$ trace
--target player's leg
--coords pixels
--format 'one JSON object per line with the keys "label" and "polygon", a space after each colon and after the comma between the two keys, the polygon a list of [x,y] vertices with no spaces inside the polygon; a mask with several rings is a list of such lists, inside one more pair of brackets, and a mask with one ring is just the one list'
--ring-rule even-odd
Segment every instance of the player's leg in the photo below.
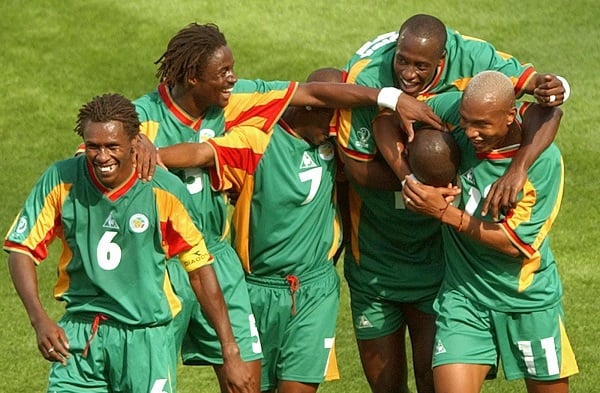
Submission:
{"label": "player's leg", "polygon": [[358,348],[364,373],[371,389],[375,393],[408,393],[407,378],[407,367],[405,347],[405,326],[401,324],[401,327],[391,334],[381,337],[373,339],[357,339]]}
{"label": "player's leg", "polygon": [[486,376],[491,369],[490,365],[466,364],[455,363],[436,366],[433,371],[436,393],[478,393],[480,392]]}
{"label": "player's leg", "polygon": [[569,387],[568,378],[563,378],[555,381],[541,381],[537,380],[525,379],[527,390],[528,393],[569,393]]}
{"label": "player's leg", "polygon": [[[433,376],[432,365],[431,361],[433,352],[435,333],[435,314],[425,312],[420,310],[417,305],[410,305],[406,304],[402,308],[407,326],[408,326],[412,349],[414,374],[418,393],[434,393]],[[428,308],[430,308],[430,301],[428,301]]]}
{"label": "player's leg", "polygon": [[315,393],[320,385],[318,384],[314,384],[297,382],[293,381],[279,381],[277,389],[277,393]]}

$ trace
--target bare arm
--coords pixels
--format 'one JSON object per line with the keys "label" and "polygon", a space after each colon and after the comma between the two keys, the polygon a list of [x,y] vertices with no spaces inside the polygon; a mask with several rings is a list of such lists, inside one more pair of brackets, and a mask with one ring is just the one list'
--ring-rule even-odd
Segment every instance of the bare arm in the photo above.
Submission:
{"label": "bare arm", "polygon": [[371,161],[365,162],[356,160],[346,156],[344,159],[344,171],[349,181],[362,187],[391,191],[397,191],[401,190],[402,186],[400,179],[394,173],[384,161]]}
{"label": "bare arm", "polygon": [[449,204],[445,197],[452,189],[441,187],[433,187],[419,183],[407,178],[403,191],[406,207],[414,211],[431,216],[453,227],[459,232],[464,233],[475,240],[489,247],[511,256],[516,256],[520,255],[520,250],[514,246],[508,237],[497,223],[485,222]]}
{"label": "bare arm", "polygon": [[227,376],[228,388],[235,392],[249,392],[257,390],[258,381],[254,381],[250,372],[240,356],[240,351],[233,334],[227,309],[220,286],[217,280],[213,267],[210,265],[206,265],[189,273],[190,283],[205,315],[215,330],[221,344],[224,363],[223,362],[224,371]]}
{"label": "bare arm", "polygon": [[335,83],[312,82],[299,84],[298,89],[290,101],[290,105],[297,106],[315,106],[335,108],[349,108],[378,105],[391,110],[395,110],[410,138],[413,134],[413,122],[423,122],[431,125],[437,129],[442,129],[443,125],[438,116],[425,104],[406,94],[401,94],[399,89],[391,88],[378,89],[347,83]]}
{"label": "bare arm", "polygon": [[50,361],[56,361],[66,365],[66,360],[69,356],[69,345],[67,337],[62,328],[57,325],[47,314],[43,307],[39,298],[39,294],[37,282],[37,274],[35,268],[34,262],[28,255],[15,252],[11,252],[8,259],[10,275],[16,290],[25,308],[31,323],[36,333],[38,349],[44,358]]}
{"label": "bare arm", "polygon": [[401,180],[411,173],[409,165],[405,155],[406,138],[400,132],[401,125],[398,119],[389,111],[385,111],[378,116],[373,123],[373,136],[379,151],[395,175]]}
{"label": "bare arm", "polygon": [[486,215],[490,212],[494,220],[498,220],[500,210],[514,207],[517,201],[517,195],[522,189],[527,179],[527,171],[532,164],[539,156],[553,141],[558,131],[562,115],[562,110],[556,107],[550,108],[539,105],[532,105],[524,114],[522,129],[522,139],[519,151],[517,152],[505,174],[494,183],[484,201],[481,214]]}
{"label": "bare arm", "polygon": [[204,143],[185,143],[177,144],[162,148],[158,152],[158,158],[166,167],[171,168],[209,167],[210,166],[214,166],[215,154],[214,149],[206,142]]}

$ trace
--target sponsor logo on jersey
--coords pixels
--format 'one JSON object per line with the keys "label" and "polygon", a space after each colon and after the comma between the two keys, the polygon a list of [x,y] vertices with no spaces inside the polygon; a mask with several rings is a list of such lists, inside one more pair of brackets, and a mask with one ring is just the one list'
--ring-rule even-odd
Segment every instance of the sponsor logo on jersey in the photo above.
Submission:
{"label": "sponsor logo on jersey", "polygon": [[141,233],[147,230],[149,226],[149,222],[148,218],[144,215],[140,213],[139,213],[132,215],[129,221],[129,226],[132,231],[136,233]]}
{"label": "sponsor logo on jersey", "polygon": [[445,353],[447,352],[441,340],[438,339],[435,345],[435,347],[434,354],[438,354]]}
{"label": "sponsor logo on jersey", "polygon": [[365,127],[361,127],[360,129],[356,131],[356,133],[358,140],[356,143],[357,146],[363,148],[370,148],[371,142],[371,131]]}
{"label": "sponsor logo on jersey", "polygon": [[328,161],[332,160],[334,157],[335,151],[332,144],[330,142],[326,142],[318,146],[318,153],[321,159]]}
{"label": "sponsor logo on jersey", "polygon": [[359,329],[372,328],[373,326],[370,321],[369,321],[365,315],[360,315],[357,320],[356,327]]}
{"label": "sponsor logo on jersey", "polygon": [[116,221],[113,216],[113,212],[111,211],[109,215],[106,219],[103,225],[104,228],[113,229],[120,229]]}
{"label": "sponsor logo on jersey", "polygon": [[300,169],[305,169],[312,168],[317,166],[307,152],[304,152],[303,154],[302,161],[300,165]]}

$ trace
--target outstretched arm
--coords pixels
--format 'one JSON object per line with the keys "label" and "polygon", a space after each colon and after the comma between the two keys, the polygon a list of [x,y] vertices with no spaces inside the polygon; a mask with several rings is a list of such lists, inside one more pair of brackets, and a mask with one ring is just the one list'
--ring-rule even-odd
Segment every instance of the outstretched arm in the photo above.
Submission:
{"label": "outstretched arm", "polygon": [[194,291],[204,313],[215,330],[222,347],[223,361],[223,369],[227,379],[228,389],[233,392],[256,392],[259,381],[254,380],[251,373],[246,364],[242,361],[239,348],[236,342],[233,334],[227,309],[221,288],[218,282],[212,265],[205,265],[189,273],[190,283]]}
{"label": "outstretched arm", "polygon": [[522,127],[523,131],[521,145],[505,174],[492,185],[484,201],[482,208],[482,216],[490,212],[494,220],[498,220],[500,210],[514,207],[517,201],[517,195],[522,189],[527,179],[527,171],[532,164],[539,156],[553,141],[558,131],[562,115],[562,110],[556,107],[550,108],[537,105],[529,107],[524,115]]}
{"label": "outstretched arm", "polygon": [[37,274],[35,268],[34,262],[28,255],[15,252],[11,252],[8,259],[10,275],[16,290],[25,308],[31,323],[36,333],[38,350],[46,360],[54,362],[59,362],[65,365],[69,355],[69,342],[63,329],[59,326],[48,316],[41,303],[39,296],[37,281]]}
{"label": "outstretched arm", "polygon": [[424,122],[440,130],[444,127],[438,116],[434,114],[430,107],[423,103],[393,87],[378,89],[347,83],[310,82],[299,84],[298,89],[290,101],[290,105],[299,106],[311,106],[337,108],[349,108],[378,105],[384,108],[395,110],[409,136],[413,133],[413,122]]}
{"label": "outstretched arm", "polygon": [[215,154],[214,150],[208,143],[204,142],[205,143],[185,143],[177,144],[158,149],[158,158],[166,167],[171,168],[209,167],[210,166],[214,166]]}

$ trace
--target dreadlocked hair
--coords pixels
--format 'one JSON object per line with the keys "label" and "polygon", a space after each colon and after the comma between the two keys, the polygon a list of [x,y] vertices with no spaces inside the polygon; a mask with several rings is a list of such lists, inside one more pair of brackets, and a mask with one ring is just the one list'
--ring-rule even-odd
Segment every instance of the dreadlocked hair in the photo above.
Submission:
{"label": "dreadlocked hair", "polygon": [[182,83],[187,84],[187,81],[200,75],[206,67],[209,60],[216,50],[227,45],[224,34],[220,31],[217,25],[211,23],[200,25],[196,23],[192,23],[181,30],[169,41],[166,51],[154,64],[160,64],[156,74],[156,76],[160,81],[172,86],[177,83]]}
{"label": "dreadlocked hair", "polygon": [[111,93],[94,97],[91,101],[85,104],[80,108],[74,130],[79,136],[83,136],[83,130],[88,122],[99,122],[103,123],[113,121],[119,121],[123,124],[123,128],[131,139],[139,134],[140,122],[135,107],[131,101],[120,94]]}

